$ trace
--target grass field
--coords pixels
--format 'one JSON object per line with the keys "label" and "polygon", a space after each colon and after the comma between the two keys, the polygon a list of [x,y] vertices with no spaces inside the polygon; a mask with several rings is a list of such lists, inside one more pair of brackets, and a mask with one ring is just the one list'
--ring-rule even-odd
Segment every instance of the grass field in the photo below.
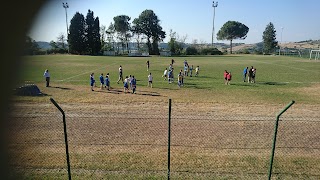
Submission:
{"label": "grass field", "polygon": [[[124,71],[124,76],[129,75],[135,75],[137,82],[137,90],[146,90],[147,82],[147,76],[150,71],[154,75],[153,91],[158,92],[161,96],[172,97],[176,101],[231,103],[243,103],[247,102],[262,103],[286,103],[295,100],[300,103],[307,104],[320,104],[320,99],[315,97],[319,97],[320,71],[320,64],[318,61],[284,57],[272,56],[240,56],[186,57],[174,57],[176,63],[174,64],[175,72],[175,84],[170,84],[161,77],[165,68],[169,66],[171,57],[103,57],[81,56],[67,56],[53,55],[51,56],[31,56],[23,59],[24,64],[21,74],[21,83],[28,81],[32,82],[38,85],[45,94],[49,90],[42,88],[44,83],[43,73],[45,69],[50,69],[51,75],[52,87],[59,87],[70,86],[87,87],[88,93],[90,89],[89,82],[89,76],[91,72],[95,72],[95,79],[99,87],[99,74],[110,72],[111,83],[111,87],[122,90],[122,85],[116,83],[118,76],[118,67],[122,64]],[[200,66],[200,73],[199,77],[185,77],[185,87],[178,90],[176,79],[178,70],[183,69],[183,60],[187,60],[190,65]],[[253,66],[257,68],[256,84],[250,84],[242,82],[242,69],[247,66]],[[223,73],[224,70],[232,71],[233,77],[231,86],[224,86]],[[145,63],[149,58],[151,67],[149,72],[147,72]]]}
{"label": "grass field", "polygon": [[[35,83],[45,95],[40,97],[20,96],[13,97],[13,113],[17,118],[12,121],[10,151],[14,160],[10,163],[26,179],[48,178],[57,177],[62,179],[66,178],[61,120],[51,114],[57,110],[50,102],[49,97],[54,98],[66,112],[67,116],[72,168],[75,179],[166,179],[167,125],[168,99],[171,98],[173,102],[172,141],[172,167],[173,179],[266,179],[271,146],[274,118],[281,109],[293,99],[297,102],[286,112],[292,121],[284,121],[279,128],[279,142],[274,167],[277,179],[319,179],[320,163],[319,124],[320,84],[320,61],[274,56],[257,56],[247,55],[188,57],[112,57],[61,55],[49,55],[47,56],[29,56],[22,59],[23,63],[18,84]],[[122,84],[117,84],[119,64],[123,67],[124,75],[134,75],[137,79],[137,94],[124,94]],[[183,69],[184,60],[195,67],[200,65],[200,73],[198,77],[185,77],[184,87],[178,88],[176,81],[177,70]],[[247,66],[257,67],[256,84],[242,82],[242,69]],[[170,84],[162,78],[163,70],[169,66],[172,58],[175,58],[175,83]],[[99,74],[110,72],[112,91],[99,89]],[[223,70],[232,71],[233,77],[230,86],[224,84]],[[51,76],[51,87],[46,87],[43,75],[45,69],[49,69]],[[93,93],[90,89],[89,76],[94,71],[97,84]],[[153,88],[147,87],[147,76],[149,72],[153,74],[154,79]],[[150,72],[146,71],[146,60],[150,61]]]}

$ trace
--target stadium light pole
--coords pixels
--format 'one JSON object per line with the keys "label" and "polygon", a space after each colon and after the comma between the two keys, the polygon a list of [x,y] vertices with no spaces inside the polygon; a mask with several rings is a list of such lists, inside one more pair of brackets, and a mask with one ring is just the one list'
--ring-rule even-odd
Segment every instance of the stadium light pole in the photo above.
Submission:
{"label": "stadium light pole", "polygon": [[214,25],[215,13],[215,9],[218,5],[218,2],[215,3],[214,0],[212,6],[214,11],[213,12],[213,22],[212,35],[212,44],[211,44],[213,48],[214,31]]}
{"label": "stadium light pole", "polygon": [[66,3],[62,3],[63,5],[64,10],[65,8],[66,20],[67,34],[67,40],[68,48],[68,52],[69,54],[69,50],[68,37],[69,31],[68,26],[67,13],[67,8],[69,8],[69,6],[67,2]]}
{"label": "stadium light pole", "polygon": [[[283,27],[281,27],[281,35],[280,44],[282,44],[282,39]],[[279,44],[279,57],[281,54],[281,46]]]}

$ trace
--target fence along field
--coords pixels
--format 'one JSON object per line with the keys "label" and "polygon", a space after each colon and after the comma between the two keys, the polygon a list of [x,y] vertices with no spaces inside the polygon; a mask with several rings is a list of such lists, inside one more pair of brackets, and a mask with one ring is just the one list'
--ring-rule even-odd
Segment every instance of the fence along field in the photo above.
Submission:
{"label": "fence along field", "polygon": [[[273,171],[273,177],[282,178],[306,178],[315,179],[319,178],[319,127],[318,100],[311,100],[316,94],[315,88],[319,87],[317,78],[304,79],[304,74],[294,80],[283,74],[272,81],[290,82],[282,85],[269,85],[264,82],[253,85],[243,84],[240,76],[234,75],[234,85],[226,87],[219,78],[225,67],[238,67],[241,71],[243,65],[254,61],[249,57],[234,57],[244,61],[221,59],[219,63],[211,61],[212,68],[207,67],[205,59],[199,59],[202,69],[199,79],[185,79],[193,82],[180,89],[165,83],[157,74],[162,74],[162,68],[159,64],[167,64],[168,59],[151,59],[159,65],[154,74],[156,79],[161,82],[152,89],[146,88],[146,80],[140,79],[137,95],[109,93],[100,89],[91,94],[88,82],[88,74],[81,75],[69,82],[52,81],[52,88],[45,89],[43,80],[33,75],[25,75],[26,79],[32,79],[47,96],[39,97],[15,97],[12,109],[12,118],[10,129],[10,165],[18,177],[56,177],[67,178],[62,119],[56,109],[48,100],[51,96],[65,109],[66,115],[72,177],[82,179],[110,178],[114,179],[137,178],[145,178],[166,179],[167,173],[168,97],[173,98],[171,133],[171,175],[172,179],[217,178],[254,179],[267,178],[275,117],[288,99],[279,97],[277,93],[297,98],[300,94],[299,90],[303,89],[310,93],[300,98],[303,103],[297,102],[280,121]],[[287,59],[276,62],[265,57],[259,58],[260,72],[273,72],[264,77],[261,73],[260,82],[277,71],[279,73],[293,71],[292,76],[312,67],[311,73],[318,74],[319,64],[297,59]],[[145,59],[127,63],[140,70],[141,76],[146,72]],[[71,66],[66,74],[60,75],[61,79],[74,76],[76,69]],[[51,62],[54,70],[61,68],[61,64]],[[285,68],[286,60],[291,60],[291,68]],[[259,100],[248,99],[247,91],[253,92],[251,97]],[[114,89],[122,90],[121,85],[113,84]],[[188,61],[196,62],[198,58],[192,57]],[[85,61],[81,58],[77,62],[77,66]],[[177,64],[183,62],[182,58],[176,60]],[[133,65],[141,61],[141,67]],[[43,67],[38,69],[41,76]],[[239,95],[245,96],[236,100]],[[262,65],[271,69],[263,69]],[[263,90],[267,93],[259,95]],[[109,61],[103,58],[103,63]],[[149,94],[157,94],[160,96],[153,96]],[[44,63],[39,60],[39,65]],[[223,69],[220,73],[217,69]],[[115,75],[113,81],[117,81]],[[119,65],[114,63],[115,68]],[[233,93],[223,93],[228,91]]]}

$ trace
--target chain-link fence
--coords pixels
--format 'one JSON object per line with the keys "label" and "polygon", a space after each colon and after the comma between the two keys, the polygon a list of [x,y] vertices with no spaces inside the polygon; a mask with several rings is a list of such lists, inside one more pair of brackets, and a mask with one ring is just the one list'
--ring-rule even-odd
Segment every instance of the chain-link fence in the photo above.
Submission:
{"label": "chain-link fence", "polygon": [[[169,108],[164,108],[160,111],[147,110],[133,111],[129,107],[123,111],[117,112],[89,112],[67,112],[65,117],[69,151],[71,175],[73,179],[167,179],[170,171],[170,179],[267,179],[269,170],[273,136],[276,117],[266,116],[261,116],[257,114],[243,115],[228,114],[224,115],[199,113],[194,111],[181,111],[177,108],[172,111],[169,124]],[[20,110],[11,114],[9,134],[9,147],[11,176],[18,179],[68,179],[68,173],[66,155],[66,148],[62,115],[55,109],[51,111],[32,111]],[[279,123],[278,136],[273,166],[272,178],[287,179],[320,179],[320,117],[291,117],[283,115]]]}

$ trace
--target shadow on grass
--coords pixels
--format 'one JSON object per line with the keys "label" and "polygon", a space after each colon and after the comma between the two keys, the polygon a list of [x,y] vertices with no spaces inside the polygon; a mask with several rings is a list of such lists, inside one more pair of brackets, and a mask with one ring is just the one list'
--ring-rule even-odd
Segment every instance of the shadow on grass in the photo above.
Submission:
{"label": "shadow on grass", "polygon": [[47,88],[55,88],[65,90],[73,90],[71,88],[67,88],[58,86],[54,87],[55,86],[50,86]]}
{"label": "shadow on grass", "polygon": [[23,96],[36,97],[40,97],[51,96],[51,95],[44,93],[40,93],[38,94],[14,94],[17,96]]}
{"label": "shadow on grass", "polygon": [[270,85],[287,85],[287,83],[281,82],[257,82],[257,84]]}
{"label": "shadow on grass", "polygon": [[[124,93],[124,91],[119,89],[112,89],[108,90],[102,89],[104,90],[98,89],[100,90],[96,90],[92,92],[104,93],[119,94],[132,94],[132,91]],[[144,91],[136,91],[135,95],[139,95],[152,96],[161,96],[160,94],[156,92]]]}

